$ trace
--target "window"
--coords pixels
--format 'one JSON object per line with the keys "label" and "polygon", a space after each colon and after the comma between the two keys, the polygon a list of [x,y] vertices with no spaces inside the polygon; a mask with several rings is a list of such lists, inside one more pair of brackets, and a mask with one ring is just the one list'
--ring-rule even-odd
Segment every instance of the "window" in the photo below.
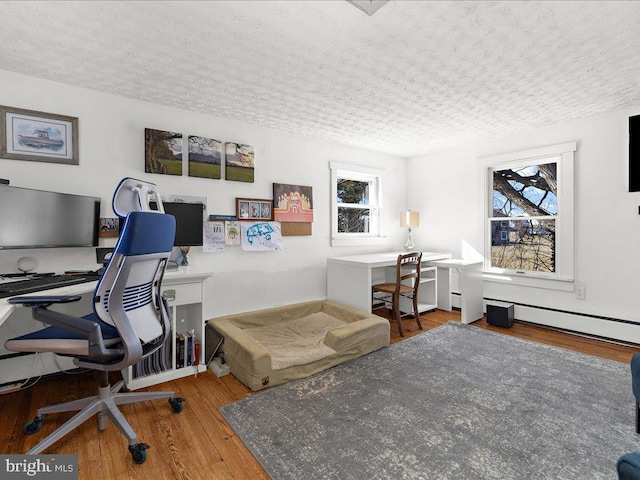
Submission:
{"label": "window", "polygon": [[493,273],[563,280],[573,280],[573,159],[577,144],[571,143],[484,159],[485,197],[485,248],[486,270]]}
{"label": "window", "polygon": [[379,223],[380,213],[381,178],[383,173],[379,170],[370,168],[330,162],[332,189],[332,246],[349,245],[363,245],[377,243],[381,240]]}

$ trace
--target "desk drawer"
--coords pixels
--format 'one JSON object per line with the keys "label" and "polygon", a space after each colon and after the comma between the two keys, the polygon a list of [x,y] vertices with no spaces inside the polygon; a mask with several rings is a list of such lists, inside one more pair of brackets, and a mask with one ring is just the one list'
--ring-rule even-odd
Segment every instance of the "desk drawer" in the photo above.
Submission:
{"label": "desk drawer", "polygon": [[165,285],[162,289],[163,295],[171,305],[182,305],[202,302],[202,289],[201,283],[187,283],[185,284]]}

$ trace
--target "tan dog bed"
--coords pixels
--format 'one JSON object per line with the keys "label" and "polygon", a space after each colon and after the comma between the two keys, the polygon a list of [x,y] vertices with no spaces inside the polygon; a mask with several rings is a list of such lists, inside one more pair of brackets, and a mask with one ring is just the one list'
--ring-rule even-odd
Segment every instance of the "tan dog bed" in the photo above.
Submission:
{"label": "tan dog bed", "polygon": [[225,361],[229,364],[232,374],[254,391],[308,376],[389,345],[389,322],[381,317],[327,300],[308,302],[220,317],[210,320],[207,324],[224,336],[223,350]]}

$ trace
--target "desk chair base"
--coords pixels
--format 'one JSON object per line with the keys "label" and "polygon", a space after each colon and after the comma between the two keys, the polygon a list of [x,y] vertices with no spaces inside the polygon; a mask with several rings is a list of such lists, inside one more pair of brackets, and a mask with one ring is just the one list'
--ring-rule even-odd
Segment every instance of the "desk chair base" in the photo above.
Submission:
{"label": "desk chair base", "polygon": [[38,409],[36,418],[24,425],[23,432],[27,434],[33,434],[40,430],[42,420],[46,414],[75,411],[79,412],[26,453],[29,454],[38,454],[69,433],[93,416],[97,416],[99,431],[106,430],[109,419],[113,422],[119,430],[129,440],[129,450],[135,463],[142,463],[146,458],[146,449],[150,447],[143,443],[138,443],[137,436],[128,422],[118,408],[118,405],[122,405],[158,399],[167,398],[174,413],[182,412],[182,398],[176,398],[173,391],[153,392],[119,393],[124,385],[123,380],[111,387],[108,383],[108,372],[103,372],[103,380],[98,395],[45,407]]}

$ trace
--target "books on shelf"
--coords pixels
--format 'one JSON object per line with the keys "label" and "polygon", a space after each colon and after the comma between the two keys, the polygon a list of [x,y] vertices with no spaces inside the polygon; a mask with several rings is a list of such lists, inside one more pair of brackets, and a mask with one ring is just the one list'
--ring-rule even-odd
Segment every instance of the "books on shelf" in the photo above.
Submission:
{"label": "books on shelf", "polygon": [[159,373],[172,369],[174,354],[175,352],[175,359],[176,369],[192,366],[196,366],[200,364],[201,344],[193,329],[186,332],[176,332],[175,337],[175,351],[172,347],[172,336],[168,335],[166,340],[163,346],[151,355],[147,357],[133,366],[133,378],[137,378]]}
{"label": "books on shelf", "polygon": [[181,368],[199,365],[200,361],[200,341],[196,336],[194,330],[190,330],[186,332],[178,332],[176,335],[176,368]]}

